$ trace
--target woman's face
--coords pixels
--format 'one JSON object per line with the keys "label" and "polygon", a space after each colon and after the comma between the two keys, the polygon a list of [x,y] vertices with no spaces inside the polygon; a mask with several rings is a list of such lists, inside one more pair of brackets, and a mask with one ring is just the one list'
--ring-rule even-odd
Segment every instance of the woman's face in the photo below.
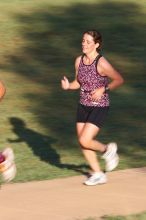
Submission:
{"label": "woman's face", "polygon": [[99,44],[94,42],[94,40],[92,36],[88,34],[84,34],[82,40],[82,49],[83,53],[88,54],[95,51],[96,53],[96,48],[98,48]]}

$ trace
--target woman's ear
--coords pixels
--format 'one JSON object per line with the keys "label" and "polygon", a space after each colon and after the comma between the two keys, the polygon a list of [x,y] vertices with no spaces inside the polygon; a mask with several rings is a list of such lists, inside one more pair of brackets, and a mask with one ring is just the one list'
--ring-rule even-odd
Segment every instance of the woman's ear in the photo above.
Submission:
{"label": "woman's ear", "polygon": [[97,41],[96,45],[96,49],[97,49],[101,46],[100,45]]}

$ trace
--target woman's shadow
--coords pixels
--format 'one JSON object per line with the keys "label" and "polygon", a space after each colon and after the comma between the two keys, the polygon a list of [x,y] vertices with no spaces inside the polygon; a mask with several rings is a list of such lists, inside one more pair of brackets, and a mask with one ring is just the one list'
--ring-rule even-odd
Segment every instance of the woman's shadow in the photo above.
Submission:
{"label": "woman's shadow", "polygon": [[56,142],[57,142],[57,139],[41,134],[27,127],[24,121],[19,118],[15,117],[12,117],[8,119],[13,127],[12,130],[18,137],[17,139],[9,139],[7,140],[11,143],[14,143],[25,142],[32,150],[34,154],[40,158],[40,160],[45,161],[45,162],[50,164],[59,168],[73,170],[77,172],[81,173],[85,175],[88,175],[88,173],[84,171],[88,166],[84,164],[77,165],[73,164],[65,164],[61,163],[60,156],[57,152],[51,145]]}

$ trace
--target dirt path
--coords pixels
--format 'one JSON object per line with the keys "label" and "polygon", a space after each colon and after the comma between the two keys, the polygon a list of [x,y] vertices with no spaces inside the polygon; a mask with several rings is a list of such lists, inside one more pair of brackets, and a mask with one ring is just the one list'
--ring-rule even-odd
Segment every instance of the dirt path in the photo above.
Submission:
{"label": "dirt path", "polygon": [[138,213],[142,211],[146,211],[146,167],[144,168],[132,169],[108,173],[108,183],[100,186],[84,186],[82,183],[85,177],[81,176],[53,180],[15,184],[10,184],[2,186],[0,193],[0,219],[7,220],[82,220],[88,217],[95,217],[99,220],[102,215],[122,215]]}

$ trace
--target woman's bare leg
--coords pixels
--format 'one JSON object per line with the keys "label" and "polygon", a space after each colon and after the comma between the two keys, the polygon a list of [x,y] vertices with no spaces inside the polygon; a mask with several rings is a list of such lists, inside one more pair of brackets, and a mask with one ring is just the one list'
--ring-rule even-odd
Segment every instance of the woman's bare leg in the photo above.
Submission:
{"label": "woman's bare leg", "polygon": [[77,131],[78,139],[81,145],[82,149],[82,151],[86,160],[87,160],[93,172],[99,172],[101,171],[99,163],[97,158],[96,151],[97,150],[101,151],[99,152],[104,152],[106,148],[106,146],[99,142],[94,139],[95,137],[98,133],[100,129],[96,126],[90,123],[77,123]]}

